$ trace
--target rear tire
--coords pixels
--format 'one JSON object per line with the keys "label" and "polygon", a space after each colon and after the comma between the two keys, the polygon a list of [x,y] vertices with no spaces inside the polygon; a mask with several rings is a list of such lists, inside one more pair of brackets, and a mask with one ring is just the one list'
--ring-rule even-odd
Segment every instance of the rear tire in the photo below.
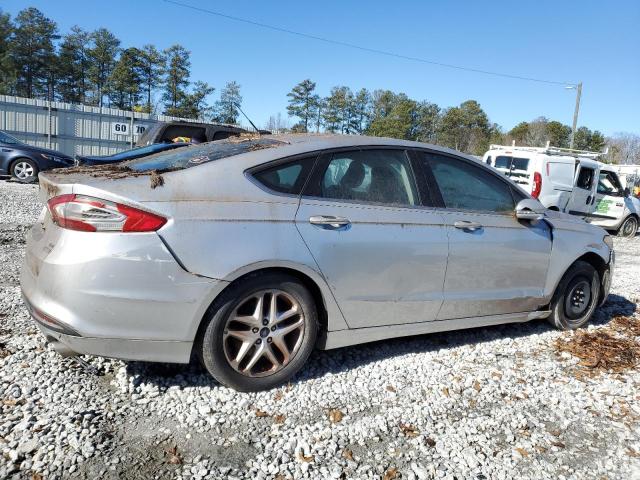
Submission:
{"label": "rear tire", "polygon": [[24,183],[31,183],[36,182],[39,170],[37,164],[33,160],[25,158],[21,158],[13,162],[10,169],[10,173],[13,178],[17,181]]}
{"label": "rear tire", "polygon": [[294,277],[279,273],[260,273],[246,277],[229,288],[214,303],[207,314],[199,343],[199,355],[205,367],[214,378],[224,385],[240,391],[257,391],[270,389],[287,381],[302,368],[315,346],[318,330],[318,317],[315,303],[311,294],[301,282]]}
{"label": "rear tire", "polygon": [[600,278],[596,269],[588,263],[583,261],[576,261],[567,271],[559,283],[551,303],[551,314],[547,319],[553,326],[561,330],[571,330],[579,328],[589,321],[597,306],[600,294]]}
{"label": "rear tire", "polygon": [[632,215],[627,217],[622,224],[618,230],[617,233],[618,236],[628,238],[632,238],[636,236],[638,229],[639,222],[637,217]]}

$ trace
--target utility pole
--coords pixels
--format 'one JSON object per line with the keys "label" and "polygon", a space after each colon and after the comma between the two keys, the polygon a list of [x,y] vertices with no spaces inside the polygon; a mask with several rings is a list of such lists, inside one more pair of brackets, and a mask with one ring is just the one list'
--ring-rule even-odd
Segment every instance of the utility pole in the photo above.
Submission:
{"label": "utility pole", "polygon": [[574,113],[573,118],[572,130],[570,144],[570,148],[574,148],[574,143],[575,135],[577,127],[577,122],[579,111],[581,97],[582,87],[582,81],[572,88],[576,88],[576,100]]}

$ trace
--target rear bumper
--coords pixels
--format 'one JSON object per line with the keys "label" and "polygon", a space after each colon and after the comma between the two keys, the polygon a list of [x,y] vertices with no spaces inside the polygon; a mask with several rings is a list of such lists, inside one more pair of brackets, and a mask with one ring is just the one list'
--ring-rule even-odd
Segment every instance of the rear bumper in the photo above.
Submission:
{"label": "rear bumper", "polygon": [[189,361],[192,346],[199,324],[211,302],[227,283],[190,274],[181,268],[156,234],[87,233],[64,230],[51,223],[47,216],[43,224],[37,223],[28,234],[26,253],[21,275],[21,288],[25,302],[37,324],[50,341],[62,343],[73,352],[125,359],[184,363]]}

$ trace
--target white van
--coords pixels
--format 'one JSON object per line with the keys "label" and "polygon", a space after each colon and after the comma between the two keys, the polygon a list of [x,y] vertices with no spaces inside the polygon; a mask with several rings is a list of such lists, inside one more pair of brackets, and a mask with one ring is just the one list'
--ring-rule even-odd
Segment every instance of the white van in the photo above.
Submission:
{"label": "white van", "polygon": [[604,164],[596,160],[602,154],[591,152],[550,147],[545,148],[491,145],[489,150],[483,157],[483,161],[508,176],[548,208],[583,217],[587,221],[617,233],[622,236],[635,236],[640,224],[640,201],[631,196],[617,173],[617,166]]}
{"label": "white van", "polygon": [[530,147],[491,145],[489,150],[483,157],[484,162],[492,166],[512,179],[548,208],[585,217],[595,210],[596,181],[598,168],[597,156],[601,155],[597,153],[550,147]]}

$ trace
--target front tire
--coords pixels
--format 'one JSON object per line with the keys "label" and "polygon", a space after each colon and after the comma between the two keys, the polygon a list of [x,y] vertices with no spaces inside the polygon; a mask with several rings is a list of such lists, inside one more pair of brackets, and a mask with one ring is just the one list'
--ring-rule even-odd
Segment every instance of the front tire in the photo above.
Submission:
{"label": "front tire", "polygon": [[561,330],[571,330],[579,328],[589,321],[597,306],[600,293],[600,278],[596,269],[588,263],[583,261],[576,261],[567,271],[561,280],[551,303],[551,314],[547,319],[553,326]]}
{"label": "front tire", "polygon": [[638,229],[639,222],[637,217],[633,216],[628,216],[624,221],[618,230],[617,235],[623,237],[628,238],[632,238],[636,236]]}
{"label": "front tire", "polygon": [[285,382],[301,369],[314,348],[318,331],[318,315],[313,297],[303,284],[295,277],[278,273],[250,275],[229,288],[212,306],[205,319],[205,325],[200,339],[199,352],[202,362],[211,375],[222,384],[240,391],[258,391],[272,388]]}
{"label": "front tire", "polygon": [[26,158],[22,158],[15,161],[11,166],[10,173],[13,178],[18,181],[22,183],[32,183],[36,181],[39,169],[36,163],[32,160]]}

